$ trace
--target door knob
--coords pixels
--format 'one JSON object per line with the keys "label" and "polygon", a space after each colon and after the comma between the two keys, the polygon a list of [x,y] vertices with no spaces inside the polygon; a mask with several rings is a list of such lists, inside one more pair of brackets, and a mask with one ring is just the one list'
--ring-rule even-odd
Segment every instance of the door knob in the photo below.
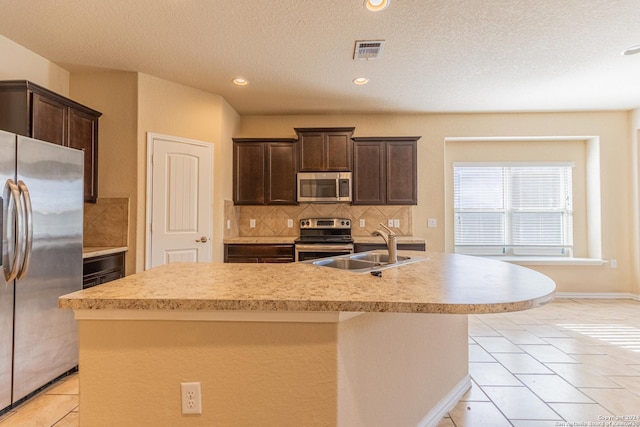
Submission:
{"label": "door knob", "polygon": [[197,242],[206,243],[208,241],[207,237],[203,236],[199,239],[194,240]]}

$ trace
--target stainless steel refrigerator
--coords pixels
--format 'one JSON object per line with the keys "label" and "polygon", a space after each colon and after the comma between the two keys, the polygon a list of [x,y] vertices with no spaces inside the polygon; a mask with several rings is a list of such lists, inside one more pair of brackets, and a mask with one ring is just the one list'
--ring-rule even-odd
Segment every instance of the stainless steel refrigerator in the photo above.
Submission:
{"label": "stainless steel refrigerator", "polygon": [[76,367],[78,362],[77,333],[72,311],[57,309],[58,296],[82,289],[83,174],[83,153],[80,151],[0,131],[0,184],[2,188],[2,268],[0,274],[0,411],[9,407],[53,380]]}

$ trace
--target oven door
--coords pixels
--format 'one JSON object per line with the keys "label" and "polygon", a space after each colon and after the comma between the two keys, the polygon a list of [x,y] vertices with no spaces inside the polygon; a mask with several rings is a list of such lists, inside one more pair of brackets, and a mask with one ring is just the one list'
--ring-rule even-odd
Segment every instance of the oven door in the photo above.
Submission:
{"label": "oven door", "polygon": [[354,252],[354,244],[321,244],[323,243],[305,244],[295,244],[295,262],[328,257],[350,254]]}

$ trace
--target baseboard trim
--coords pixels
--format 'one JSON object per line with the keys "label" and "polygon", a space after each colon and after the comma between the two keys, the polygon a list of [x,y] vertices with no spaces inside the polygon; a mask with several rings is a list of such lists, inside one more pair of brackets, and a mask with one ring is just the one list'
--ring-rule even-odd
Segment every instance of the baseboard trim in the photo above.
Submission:
{"label": "baseboard trim", "polygon": [[556,292],[555,296],[558,298],[579,299],[630,299],[640,301],[640,295],[635,294],[631,293],[623,293],[607,292],[603,293],[577,292]]}
{"label": "baseboard trim", "polygon": [[471,377],[467,374],[437,405],[418,423],[416,427],[436,427],[438,424],[447,413],[452,410],[462,397],[471,387]]}

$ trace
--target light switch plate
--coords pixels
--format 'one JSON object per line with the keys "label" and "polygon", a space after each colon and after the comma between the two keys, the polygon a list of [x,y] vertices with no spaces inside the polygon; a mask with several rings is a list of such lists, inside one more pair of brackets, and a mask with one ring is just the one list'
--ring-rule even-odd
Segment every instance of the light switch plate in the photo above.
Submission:
{"label": "light switch plate", "polygon": [[389,227],[393,227],[393,219],[388,219],[388,223],[387,226]]}
{"label": "light switch plate", "polygon": [[293,220],[291,219],[287,219],[287,226],[288,228],[292,228],[293,226]]}
{"label": "light switch plate", "polygon": [[428,218],[428,228],[436,228],[437,226],[437,219],[433,218]]}
{"label": "light switch plate", "polygon": [[400,226],[400,220],[398,219],[394,219],[393,221],[393,225],[395,228],[399,228]]}
{"label": "light switch plate", "polygon": [[256,220],[254,219],[250,219],[250,225],[249,223],[250,228],[255,228],[256,226]]}
{"label": "light switch plate", "polygon": [[228,230],[231,229],[231,220],[227,219],[226,222],[226,227]]}
{"label": "light switch plate", "polygon": [[360,219],[359,221],[359,225],[362,229],[363,228],[366,226],[365,223],[365,219]]}

